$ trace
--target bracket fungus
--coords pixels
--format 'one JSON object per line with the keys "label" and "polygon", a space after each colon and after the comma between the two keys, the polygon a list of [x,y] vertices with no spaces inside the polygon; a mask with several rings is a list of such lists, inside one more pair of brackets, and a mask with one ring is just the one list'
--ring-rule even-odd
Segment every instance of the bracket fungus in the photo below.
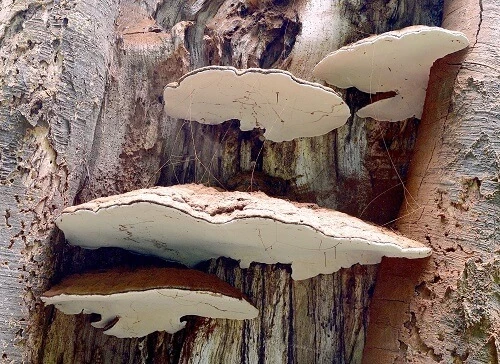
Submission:
{"label": "bracket fungus", "polygon": [[154,255],[191,266],[206,260],[223,256],[239,260],[241,268],[246,268],[253,262],[272,264],[277,263],[292,264],[292,279],[301,280],[321,274],[328,274],[357,263],[364,264],[380,263],[382,257],[422,258],[431,254],[430,248],[388,230],[367,223],[343,213],[269,197],[262,193],[224,192],[198,185],[181,185],[138,190],[120,195],[97,199],[81,205],[66,208],[56,221],[70,243],[88,248],[111,247],[120,247],[140,253]]}
{"label": "bracket fungus", "polygon": [[398,121],[413,117],[421,118],[424,104],[431,66],[438,59],[467,47],[469,41],[463,33],[448,30],[441,28],[418,25],[369,37],[341,48],[331,53],[316,65],[312,74],[332,85],[342,88],[355,87],[364,92],[371,93],[387,92],[396,93],[393,97],[383,99],[370,104],[360,109],[356,114],[362,118],[370,117],[377,120]]}
{"label": "bracket fungus", "polygon": [[240,130],[247,131],[256,128],[266,129],[264,135],[266,139],[277,142],[287,141],[301,137],[310,137],[322,135],[345,124],[350,115],[350,110],[340,96],[332,89],[321,85],[296,78],[291,73],[277,69],[264,69],[254,68],[239,70],[232,67],[210,66],[187,73],[177,82],[168,84],[164,89],[165,113],[172,117],[189,120],[195,120],[203,124],[219,124],[230,119],[240,119]]}
{"label": "bracket fungus", "polygon": [[41,298],[45,304],[52,304],[66,314],[95,313],[101,316],[100,320],[92,323],[93,327],[104,329],[104,333],[121,338],[130,337],[141,337],[156,331],[163,331],[174,333],[184,328],[186,323],[180,321],[181,317],[188,315],[194,315],[213,318],[244,319],[251,319],[258,316],[258,310],[245,299],[240,291],[212,275],[193,270],[183,270],[171,268],[144,268],[131,271],[120,269],[72,275],[43,294]]}

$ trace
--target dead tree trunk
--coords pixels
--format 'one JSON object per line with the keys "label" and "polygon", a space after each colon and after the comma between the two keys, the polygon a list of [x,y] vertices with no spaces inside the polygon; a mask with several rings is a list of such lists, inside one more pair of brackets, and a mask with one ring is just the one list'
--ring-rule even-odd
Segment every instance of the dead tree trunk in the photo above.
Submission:
{"label": "dead tree trunk", "polygon": [[[197,182],[232,190],[261,190],[273,196],[314,203],[384,224],[395,218],[403,197],[400,177],[405,178],[418,122],[412,119],[392,124],[363,120],[353,116],[346,126],[325,136],[283,143],[261,142],[259,131],[239,132],[236,120],[217,126],[201,126],[196,123],[169,119],[162,113],[162,87],[191,69],[212,64],[230,65],[241,68],[258,66],[284,68],[298,76],[312,81],[312,67],[333,49],[366,36],[414,24],[440,25],[442,11],[439,0],[359,1],[150,1],[11,1],[3,0],[0,11],[0,141],[1,223],[0,348],[5,362],[19,362],[23,356],[33,363],[213,362],[238,363],[318,362],[360,363],[368,324],[367,311],[376,272],[376,266],[355,267],[302,282],[292,282],[288,267],[256,265],[242,271],[235,262],[221,259],[201,266],[243,290],[262,312],[258,319],[245,323],[190,318],[187,328],[175,336],[158,333],[139,339],[121,340],[106,336],[89,326],[89,316],[70,317],[41,306],[38,296],[46,287],[69,273],[120,265],[161,265],[166,263],[114,249],[88,251],[68,246],[52,221],[65,206],[142,187]],[[353,111],[368,101],[367,96],[349,89],[345,95]]]}
{"label": "dead tree trunk", "polygon": [[[472,43],[469,49],[436,63],[432,70],[424,114],[420,127],[407,184],[408,192],[400,216],[398,227],[406,235],[421,241],[427,241],[434,251],[430,260],[415,264],[413,271],[409,272],[407,264],[403,269],[398,260],[388,259],[382,262],[371,308],[371,323],[363,362],[404,363],[498,363],[500,354],[500,199],[500,119],[500,105],[497,97],[500,87],[499,75],[500,57],[496,41],[500,35],[498,20],[500,5],[497,1],[450,0],[445,2],[443,27],[464,32]],[[401,281],[399,288],[390,283],[396,280]]]}

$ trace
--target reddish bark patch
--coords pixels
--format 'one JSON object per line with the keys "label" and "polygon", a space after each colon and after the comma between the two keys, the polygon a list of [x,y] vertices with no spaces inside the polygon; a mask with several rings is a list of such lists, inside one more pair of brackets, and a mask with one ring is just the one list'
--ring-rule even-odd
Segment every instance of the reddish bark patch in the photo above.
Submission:
{"label": "reddish bark patch", "polygon": [[161,44],[165,38],[170,38],[169,34],[165,32],[157,25],[155,20],[148,16],[148,15],[140,6],[124,5],[121,9],[120,14],[116,21],[116,27],[118,32],[123,38],[126,43],[133,45],[144,46],[150,44]]}
{"label": "reddish bark patch", "polygon": [[400,335],[400,327],[405,321],[410,320],[410,302],[415,293],[415,288],[418,284],[420,277],[430,259],[419,259],[411,260],[400,258],[388,258],[384,257],[379,267],[374,294],[369,311],[369,320],[370,324],[367,331],[367,338],[363,354],[363,363],[395,363],[400,349],[398,342]]}

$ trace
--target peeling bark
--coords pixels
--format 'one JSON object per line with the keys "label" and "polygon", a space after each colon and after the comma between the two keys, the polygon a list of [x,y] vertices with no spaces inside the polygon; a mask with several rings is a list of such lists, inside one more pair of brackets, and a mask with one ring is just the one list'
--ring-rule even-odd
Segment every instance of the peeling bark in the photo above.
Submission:
{"label": "peeling bark", "polygon": [[[421,241],[426,240],[433,249],[433,256],[416,271],[411,272],[404,285],[400,315],[381,315],[381,311],[390,299],[387,286],[396,276],[407,275],[406,268],[389,258],[381,264],[371,317],[381,325],[378,329],[370,328],[364,361],[368,363],[376,361],[391,363],[413,362],[418,363],[440,362],[461,363],[498,363],[498,336],[500,325],[499,274],[500,230],[499,179],[499,134],[498,121],[500,107],[496,96],[500,87],[498,75],[499,61],[498,48],[495,44],[500,32],[497,25],[500,8],[497,1],[450,0],[446,3],[443,26],[466,33],[472,43],[468,50],[437,62],[432,70],[423,119],[420,128],[407,186],[408,194],[400,215],[399,229],[407,235]],[[385,335],[389,329],[392,333],[389,341]],[[385,336],[383,346],[375,344]]]}

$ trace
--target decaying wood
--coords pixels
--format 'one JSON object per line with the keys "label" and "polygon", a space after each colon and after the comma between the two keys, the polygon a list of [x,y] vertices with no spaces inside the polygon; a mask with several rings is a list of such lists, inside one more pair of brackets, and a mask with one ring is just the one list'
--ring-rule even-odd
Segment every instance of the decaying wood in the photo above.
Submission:
{"label": "decaying wood", "polygon": [[[278,144],[260,141],[258,132],[239,132],[234,120],[219,126],[207,126],[166,118],[162,113],[162,88],[189,70],[209,64],[223,64],[242,68],[251,66],[280,67],[312,82],[312,67],[330,51],[368,35],[414,24],[437,25],[440,19],[439,1],[360,2],[348,1],[158,1],[7,1],[2,1],[0,13],[0,134],[1,226],[0,345],[3,361],[19,362],[24,355],[29,362],[121,362],[149,362],[166,363],[189,362],[360,362],[367,324],[367,309],[376,267],[358,267],[302,282],[292,282],[288,267],[255,265],[242,271],[231,261],[221,260],[199,269],[216,271],[219,276],[240,288],[262,310],[260,320],[249,325],[190,319],[186,330],[176,335],[154,334],[141,339],[121,340],[106,337],[92,329],[85,318],[65,316],[41,307],[38,296],[50,284],[71,273],[120,264],[136,265],[165,263],[115,250],[84,251],[66,246],[52,222],[64,206],[147,186],[197,182],[234,190],[263,190],[270,195],[314,203],[383,224],[393,219],[402,200],[400,175],[404,178],[413,146],[417,121],[411,120],[389,125],[352,118],[345,127],[321,137]],[[365,104],[369,98],[353,91],[344,93],[353,110]]]}
{"label": "decaying wood", "polygon": [[[426,240],[433,249],[433,256],[408,273],[408,266],[390,258],[382,262],[374,295],[371,318],[375,325],[370,326],[364,362],[411,363],[498,363],[500,351],[500,302],[499,298],[500,252],[499,156],[500,152],[499,117],[500,105],[497,97],[499,88],[499,51],[495,41],[500,35],[500,29],[497,25],[500,5],[497,1],[479,1],[460,0],[446,2],[443,25],[449,29],[463,31],[472,43],[469,49],[436,63],[431,74],[424,115],[420,128],[408,181],[408,203],[403,205],[398,226],[406,235],[419,240]],[[399,287],[399,298],[395,301],[393,286],[390,282],[403,275],[405,284]]]}

